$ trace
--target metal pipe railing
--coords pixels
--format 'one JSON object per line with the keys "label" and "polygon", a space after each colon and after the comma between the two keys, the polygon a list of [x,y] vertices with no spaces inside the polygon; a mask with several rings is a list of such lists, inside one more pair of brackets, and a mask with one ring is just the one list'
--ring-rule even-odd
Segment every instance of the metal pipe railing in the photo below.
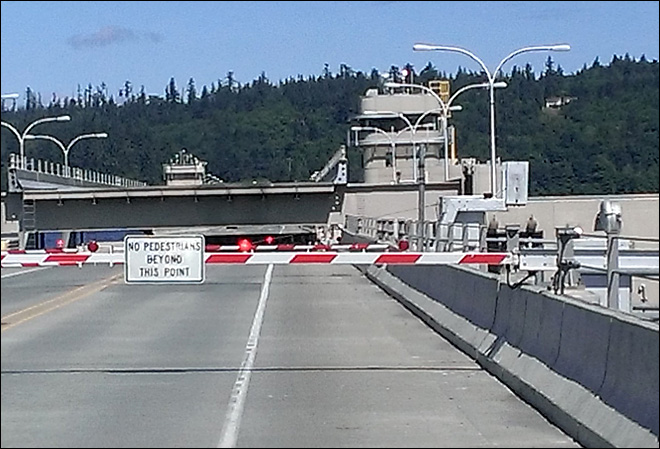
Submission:
{"label": "metal pipe railing", "polygon": [[23,158],[23,161],[17,154],[11,153],[9,161],[9,168],[27,171],[37,173],[41,173],[62,178],[69,179],[103,185],[111,185],[119,187],[135,187],[146,186],[147,182],[130,179],[86,169],[75,167],[65,167],[58,163],[54,163],[50,161],[35,160],[34,158]]}

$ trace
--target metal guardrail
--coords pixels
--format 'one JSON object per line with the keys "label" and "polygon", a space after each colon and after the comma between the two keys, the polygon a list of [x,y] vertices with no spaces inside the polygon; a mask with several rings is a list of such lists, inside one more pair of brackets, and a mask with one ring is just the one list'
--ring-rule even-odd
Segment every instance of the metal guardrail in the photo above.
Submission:
{"label": "metal guardrail", "polygon": [[9,160],[9,169],[20,170],[48,175],[68,179],[96,184],[118,187],[139,187],[149,185],[145,182],[126,178],[101,172],[74,167],[66,167],[58,163],[38,159],[22,157],[12,153]]}
{"label": "metal guardrail", "polygon": [[[489,229],[484,225],[472,223],[456,223],[449,225],[428,221],[423,223],[425,233],[420,233],[420,223],[406,219],[345,216],[345,230],[366,237],[375,242],[396,245],[403,240],[411,242],[411,248],[421,252],[477,251],[481,252],[510,251],[517,263],[514,269],[530,273],[555,272],[551,283],[556,293],[563,293],[567,282],[571,285],[577,284],[580,276],[573,273],[595,273],[607,276],[607,298],[600,305],[621,309],[621,304],[617,297],[619,289],[618,276],[625,275],[657,281],[659,276],[659,255],[657,239],[607,235],[586,234],[586,240],[581,238],[582,233],[570,228],[556,228],[556,240],[534,237],[521,237],[516,225],[511,233],[508,226],[504,233]],[[644,248],[636,248],[636,241],[644,242]],[[649,244],[655,243],[656,248],[649,249]]]}
{"label": "metal guardrail", "polygon": [[[447,225],[432,221],[424,221],[424,233],[420,232],[421,227],[418,221],[410,219],[394,218],[374,218],[346,215],[345,220],[345,229],[381,242],[386,242],[396,246],[402,240],[406,240],[412,243],[415,248],[420,251],[445,252],[450,251],[482,251],[486,249],[486,226],[480,225],[458,223],[451,225]],[[420,244],[422,234],[423,238]]]}

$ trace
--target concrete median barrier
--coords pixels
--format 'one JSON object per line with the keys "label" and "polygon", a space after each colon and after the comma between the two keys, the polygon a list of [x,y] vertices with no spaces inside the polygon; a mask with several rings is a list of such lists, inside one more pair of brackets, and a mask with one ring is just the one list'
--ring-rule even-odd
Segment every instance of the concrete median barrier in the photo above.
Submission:
{"label": "concrete median barrier", "polygon": [[495,302],[483,296],[482,291],[494,291],[498,288],[496,278],[482,277],[473,278],[470,273],[457,270],[447,270],[445,266],[416,266],[394,265],[388,267],[388,271],[416,289],[432,298],[441,300],[443,304],[455,312],[466,318],[482,329],[489,329],[493,324],[495,316]]}
{"label": "concrete median barrier", "polygon": [[658,435],[660,420],[658,402],[659,380],[658,369],[659,363],[659,343],[657,326],[645,323],[631,323],[631,318],[616,316],[612,320],[607,356],[605,379],[598,393],[604,402],[642,425],[651,429],[655,435]]}
{"label": "concrete median barrier", "polygon": [[551,367],[560,374],[579,383],[596,394],[601,387],[605,376],[607,360],[607,352],[610,328],[610,319],[609,314],[603,314],[599,307],[566,300],[561,331],[561,339],[559,353],[556,363]]}
{"label": "concrete median barrier", "polygon": [[515,295],[520,302],[524,302],[524,314],[522,336],[516,346],[526,354],[532,355],[547,366],[552,366],[556,361],[559,353],[564,305],[562,301],[541,296],[532,292],[523,291],[515,291]]}

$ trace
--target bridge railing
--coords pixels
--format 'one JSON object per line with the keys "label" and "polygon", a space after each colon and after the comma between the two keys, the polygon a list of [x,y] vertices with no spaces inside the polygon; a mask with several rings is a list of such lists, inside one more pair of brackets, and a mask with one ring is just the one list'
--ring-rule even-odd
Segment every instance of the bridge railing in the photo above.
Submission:
{"label": "bridge railing", "polygon": [[[470,223],[456,223],[449,225],[433,221],[425,221],[422,226],[419,221],[403,218],[375,218],[360,216],[345,215],[345,229],[352,233],[390,244],[397,245],[402,239],[411,242],[419,251],[442,252],[465,251],[484,251],[486,247],[486,226]],[[420,232],[423,225],[424,233]]]}
{"label": "bridge railing", "polygon": [[100,172],[76,167],[66,167],[58,163],[44,160],[24,157],[22,158],[16,154],[12,153],[9,160],[9,170],[14,169],[43,174],[56,177],[94,184],[118,187],[136,187],[147,186],[146,182]]}
{"label": "bridge railing", "polygon": [[[512,225],[502,229],[489,229],[484,225],[473,223],[459,223],[445,224],[434,221],[427,221],[422,224],[414,220],[399,218],[375,218],[347,215],[345,219],[345,230],[354,235],[366,238],[377,243],[386,243],[396,246],[402,241],[409,241],[411,250],[426,252],[507,252],[517,255],[518,265],[513,269],[535,275],[535,282],[549,281],[556,293],[564,293],[566,287],[584,287],[583,276],[590,276],[590,283],[600,283],[594,276],[607,277],[607,297],[598,292],[600,305],[626,311],[637,310],[658,310],[657,304],[650,304],[645,296],[644,287],[636,293],[640,295],[642,306],[632,306],[630,297],[633,292],[629,291],[623,298],[617,299],[617,291],[620,295],[618,276],[626,276],[630,279],[643,279],[657,285],[659,275],[658,258],[658,239],[617,236],[611,241],[606,236],[578,233],[569,237],[574,228],[556,228],[555,239],[543,238],[543,232],[519,232],[518,225]],[[502,271],[501,267],[490,267],[488,271],[510,274],[508,270]],[[553,276],[549,279],[544,279],[543,272]],[[424,233],[419,232],[424,226]]]}

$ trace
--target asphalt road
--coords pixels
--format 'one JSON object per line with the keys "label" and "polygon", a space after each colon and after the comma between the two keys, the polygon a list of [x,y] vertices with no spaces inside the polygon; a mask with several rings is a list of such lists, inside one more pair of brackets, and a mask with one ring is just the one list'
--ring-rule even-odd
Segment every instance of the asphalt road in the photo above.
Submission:
{"label": "asphalt road", "polygon": [[577,447],[576,443],[548,422],[542,416],[350,266],[208,266],[204,285],[126,285],[120,267],[62,267],[42,269],[2,269],[2,308],[1,447]]}

